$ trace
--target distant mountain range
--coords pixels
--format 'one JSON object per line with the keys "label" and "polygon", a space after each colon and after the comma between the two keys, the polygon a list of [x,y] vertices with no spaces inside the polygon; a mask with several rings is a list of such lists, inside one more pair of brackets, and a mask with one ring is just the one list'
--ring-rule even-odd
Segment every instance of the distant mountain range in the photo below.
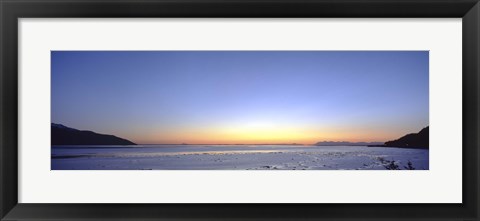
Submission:
{"label": "distant mountain range", "polygon": [[429,149],[429,127],[427,126],[417,133],[408,134],[398,139],[390,141],[384,142],[386,143],[380,142],[353,142],[343,141],[339,142],[329,141],[325,141],[319,142],[314,145],[319,146],[359,146],[382,147],[391,147],[410,148]]}
{"label": "distant mountain range", "polygon": [[91,131],[84,131],[71,128],[65,126],[61,124],[51,123],[51,145],[136,145],[136,144],[128,140],[114,136],[114,135],[99,134]]}
{"label": "distant mountain range", "polygon": [[385,142],[384,146],[389,147],[398,147],[417,148],[421,148],[428,149],[429,147],[429,127],[427,126],[417,133],[414,133],[408,134],[396,140]]}
{"label": "distant mountain range", "polygon": [[323,141],[315,144],[317,146],[360,146],[377,145],[382,145],[385,143],[381,142],[355,142],[341,141],[337,142],[333,141]]}

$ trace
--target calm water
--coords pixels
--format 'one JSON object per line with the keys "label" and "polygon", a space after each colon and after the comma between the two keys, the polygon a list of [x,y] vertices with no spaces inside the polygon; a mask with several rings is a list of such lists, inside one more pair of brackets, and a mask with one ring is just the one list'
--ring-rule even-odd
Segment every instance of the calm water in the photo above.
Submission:
{"label": "calm water", "polygon": [[292,170],[296,169],[319,170],[355,169],[374,170],[384,169],[393,162],[400,170],[408,166],[408,162],[412,163],[415,169],[428,169],[428,150],[419,149],[392,148],[357,146],[314,146],[292,145],[139,145],[135,146],[58,146],[52,147],[52,170],[164,170],[206,170],[275,169]]}

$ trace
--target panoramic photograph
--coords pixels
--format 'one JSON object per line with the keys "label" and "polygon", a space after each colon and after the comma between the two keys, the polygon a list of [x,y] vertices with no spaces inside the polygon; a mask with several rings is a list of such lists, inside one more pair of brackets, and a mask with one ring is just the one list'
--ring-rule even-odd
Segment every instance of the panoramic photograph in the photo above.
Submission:
{"label": "panoramic photograph", "polygon": [[429,51],[51,51],[51,170],[429,170]]}

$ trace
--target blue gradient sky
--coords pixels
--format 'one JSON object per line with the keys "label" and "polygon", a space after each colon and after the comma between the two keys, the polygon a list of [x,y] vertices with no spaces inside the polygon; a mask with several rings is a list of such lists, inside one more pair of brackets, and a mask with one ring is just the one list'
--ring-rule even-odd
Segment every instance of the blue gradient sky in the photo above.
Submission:
{"label": "blue gradient sky", "polygon": [[335,141],[387,141],[421,129],[429,124],[429,55],[427,51],[402,52],[302,51],[110,51],[106,52],[92,51],[51,51],[52,122],[79,129],[115,135],[143,144],[178,143],[289,143],[293,142],[309,144],[324,140]]}

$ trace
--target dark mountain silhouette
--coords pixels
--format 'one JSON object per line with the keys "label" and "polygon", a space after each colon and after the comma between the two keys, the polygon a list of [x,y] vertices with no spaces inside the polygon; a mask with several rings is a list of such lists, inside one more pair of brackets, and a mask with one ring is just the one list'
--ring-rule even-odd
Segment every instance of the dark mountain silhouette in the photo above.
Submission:
{"label": "dark mountain silhouette", "polygon": [[420,131],[421,132],[408,134],[396,140],[385,142],[384,146],[389,147],[396,147],[417,148],[423,148],[428,149],[429,147],[429,128],[428,126],[424,128]]}
{"label": "dark mountain silhouette", "polygon": [[111,135],[100,134],[90,131],[83,131],[67,127],[63,125],[59,124],[51,123],[51,145],[134,145],[136,144],[128,140],[124,139]]}

